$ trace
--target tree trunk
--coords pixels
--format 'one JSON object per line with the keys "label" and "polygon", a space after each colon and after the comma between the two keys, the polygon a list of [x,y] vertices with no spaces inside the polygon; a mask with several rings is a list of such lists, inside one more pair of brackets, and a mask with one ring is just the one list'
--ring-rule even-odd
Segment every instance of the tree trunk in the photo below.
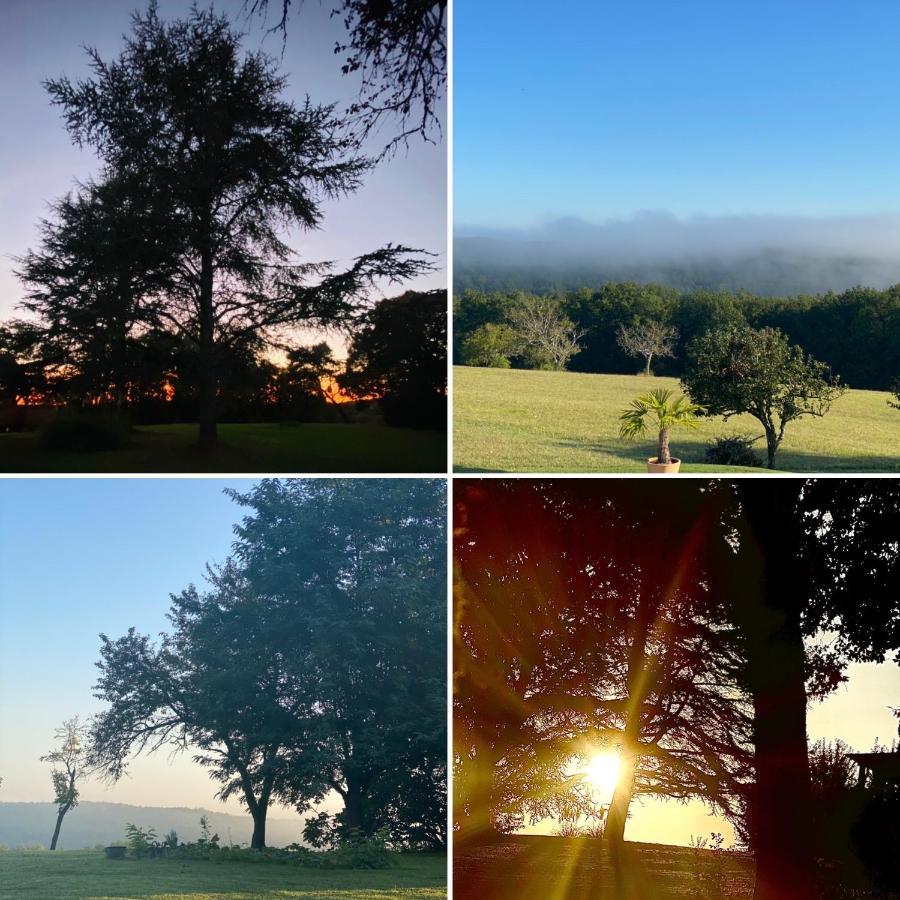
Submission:
{"label": "tree trunk", "polygon": [[742,541],[732,585],[737,622],[745,638],[748,684],[753,699],[754,719],[755,782],[750,814],[751,837],[757,868],[754,900],[812,900],[815,896],[811,825],[811,793],[806,723],[805,657],[800,619],[809,589],[799,554],[798,528],[793,507],[798,497],[797,482],[755,481],[752,486],[743,484],[737,488],[750,529]]}
{"label": "tree trunk", "polygon": [[632,799],[637,759],[635,753],[623,750],[620,755],[620,765],[619,774],[607,816],[603,832],[604,841],[608,847],[614,849],[620,847],[624,842],[624,831],[626,826],[629,807]]}
{"label": "tree trunk", "polygon": [[644,371],[645,376],[651,376],[651,366],[652,354],[647,354],[645,357],[645,373]]}
{"label": "tree trunk", "polygon": [[251,840],[250,848],[261,850],[266,848],[266,824],[267,808],[259,805],[256,810],[252,812],[253,824],[253,830]]}
{"label": "tree trunk", "polygon": [[60,832],[63,819],[70,807],[69,804],[59,809],[55,827],[50,844],[50,850],[56,850],[58,839]]}
{"label": "tree trunk", "polygon": [[660,464],[669,464],[671,461],[669,442],[669,432],[667,428],[659,431],[658,452],[657,462]]}
{"label": "tree trunk", "polygon": [[199,445],[202,450],[209,451],[215,447],[217,440],[217,421],[216,410],[217,396],[216,353],[214,329],[213,284],[213,269],[212,254],[205,250],[201,255],[199,317]]}
{"label": "tree trunk", "polygon": [[773,428],[766,426],[765,430],[766,434],[767,448],[767,467],[772,471],[775,467],[774,462],[779,443],[777,436]]}

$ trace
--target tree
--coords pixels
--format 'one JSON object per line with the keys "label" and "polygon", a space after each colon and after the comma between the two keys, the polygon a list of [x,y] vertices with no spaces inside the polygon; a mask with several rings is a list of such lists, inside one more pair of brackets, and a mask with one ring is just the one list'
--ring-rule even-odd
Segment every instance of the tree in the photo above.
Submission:
{"label": "tree", "polygon": [[[356,831],[370,836],[385,826],[397,842],[444,841],[446,790],[446,563],[444,487],[439,480],[318,479],[262,482],[248,493],[231,495],[251,512],[237,529],[237,552],[255,592],[280,611],[281,630],[288,645],[297,646],[314,662],[319,678],[314,697],[327,752],[325,781],[344,801],[336,823],[341,834]],[[297,651],[284,655],[290,663]]]}
{"label": "tree", "polygon": [[768,468],[773,469],[775,457],[789,423],[804,416],[824,416],[844,391],[837,378],[829,378],[827,366],[807,356],[800,347],[790,345],[786,336],[776,329],[739,327],[710,332],[695,341],[689,349],[688,367],[681,383],[692,400],[704,406],[711,415],[731,416],[747,412],[762,424],[767,444]]}
{"label": "tree", "polygon": [[[890,481],[863,480],[779,481],[735,481],[729,488],[707,492],[711,502],[722,502],[721,527],[714,543],[720,558],[713,581],[730,600],[732,617],[743,636],[746,686],[753,699],[755,784],[750,811],[751,839],[757,863],[756,900],[817,897],[813,868],[816,836],[810,831],[812,791],[806,732],[806,711],[809,698],[840,683],[833,670],[848,661],[879,660],[900,649],[900,569],[894,549],[900,536],[900,490]],[[837,657],[809,655],[804,642],[824,631],[837,633]],[[728,496],[737,503],[728,512]]]}
{"label": "tree", "polygon": [[487,367],[510,368],[510,358],[515,352],[518,342],[517,334],[513,328],[506,324],[489,322],[482,325],[466,336],[462,344],[461,361],[464,365]]}
{"label": "tree", "polygon": [[241,40],[225,18],[195,7],[187,18],[164,25],[152,3],[145,14],[134,16],[133,32],[119,58],[107,64],[94,49],[89,53],[94,77],[74,84],[67,77],[46,82],[53,102],[62,107],[67,126],[76,144],[90,144],[101,158],[107,179],[136,172],[147,189],[157,222],[162,219],[173,248],[170,261],[174,276],[165,303],[154,309],[155,318],[194,342],[199,356],[200,445],[208,449],[216,442],[217,369],[221,347],[280,326],[312,325],[347,326],[365,306],[368,291],[377,279],[396,283],[430,268],[428,261],[392,244],[356,258],[349,270],[336,272],[332,263],[292,263],[292,252],[282,238],[285,225],[310,230],[321,226],[321,198],[337,198],[357,190],[373,161],[352,154],[352,142],[338,135],[341,125],[331,106],[293,105],[280,97],[285,83],[271,60],[259,53],[241,55]]}
{"label": "tree", "polygon": [[313,345],[296,347],[287,351],[287,365],[278,373],[276,387],[278,404],[281,408],[303,418],[309,415],[313,403],[334,405],[343,421],[348,419],[341,405],[339,379],[344,367],[334,356],[332,348],[325,341]]}
{"label": "tree", "polygon": [[325,792],[323,742],[318,732],[315,697],[318,680],[312,660],[286,662],[284,656],[287,641],[302,649],[306,637],[301,630],[286,633],[278,611],[250,591],[245,573],[234,562],[208,573],[211,590],[201,594],[193,586],[172,597],[169,618],[174,628],[155,645],[132,629],[114,642],[102,634],[100,673],[94,695],[109,705],[95,720],[91,736],[91,758],[113,781],[123,776],[131,756],[169,746],[175,752],[193,751],[193,758],[220,783],[219,798],[239,796],[253,819],[252,848],[264,848],[267,811],[275,799],[303,806],[320,798]]}
{"label": "tree", "polygon": [[383,299],[364,316],[351,341],[344,375],[339,379],[342,387],[357,398],[378,397],[389,423],[442,429],[446,427],[447,371],[447,294],[442,289],[425,293],[408,292],[398,297]]}
{"label": "tree", "polygon": [[570,358],[580,350],[579,340],[585,334],[560,312],[557,304],[549,301],[538,300],[513,310],[509,318],[519,338],[518,353],[528,358],[535,368],[547,368],[559,371],[564,370]]}
{"label": "tree", "polygon": [[100,184],[90,182],[53,205],[53,219],[41,221],[42,249],[29,251],[19,262],[19,276],[28,290],[21,305],[41,323],[41,362],[46,367],[60,366],[74,370],[82,399],[92,400],[113,393],[117,407],[124,406],[133,368],[135,328],[141,323],[154,324],[152,306],[155,295],[171,284],[167,264],[167,230],[148,207],[144,189],[137,178],[114,177]]}
{"label": "tree", "polygon": [[52,763],[51,777],[54,790],[54,802],[57,806],[57,818],[50,844],[50,850],[56,849],[61,828],[65,815],[78,804],[79,792],[77,787],[79,779],[84,777],[88,770],[87,763],[86,730],[77,716],[63,722],[61,727],[56,730],[55,735],[56,747],[41,757],[41,761]]}
{"label": "tree", "polygon": [[[342,18],[348,35],[346,43],[337,43],[334,53],[345,56],[341,68],[344,74],[361,73],[362,84],[359,96],[350,111],[359,126],[361,139],[373,132],[383,119],[393,117],[399,121],[401,132],[392,137],[386,148],[386,153],[416,134],[427,140],[440,126],[438,110],[445,89],[447,66],[446,26],[447,0],[343,0],[331,13]],[[280,19],[275,27],[285,33],[292,0],[280,0]],[[265,13],[269,6],[269,0],[244,0],[252,13]]]}
{"label": "tree", "polygon": [[657,389],[632,401],[631,406],[621,414],[620,437],[631,439],[641,436],[646,432],[648,418],[652,421],[659,437],[657,457],[656,461],[663,465],[670,464],[672,460],[669,447],[669,437],[671,429],[681,427],[696,429],[699,425],[698,414],[704,413],[704,409],[683,396],[673,400],[673,391],[666,389]]}
{"label": "tree", "polygon": [[[455,746],[458,826],[462,835],[482,838],[492,829],[511,830],[524,824],[524,813],[538,819],[566,806],[582,812],[587,808],[571,795],[584,775],[570,770],[573,758],[584,760],[600,747],[619,750],[621,773],[605,823],[604,836],[613,847],[621,845],[632,796],[701,797],[732,815],[738,814],[748,772],[749,710],[737,679],[741,653],[734,628],[727,625],[723,600],[711,592],[703,571],[704,538],[710,514],[701,515],[700,495],[690,486],[664,497],[649,489],[580,482],[570,485],[494,481],[464,486],[456,495]],[[689,529],[665,513],[673,504],[684,512]]]}
{"label": "tree", "polygon": [[617,334],[617,343],[628,355],[636,357],[643,356],[645,361],[644,375],[651,376],[651,363],[654,356],[671,357],[675,355],[674,345],[678,335],[677,329],[654,320],[635,320],[630,327],[620,324]]}

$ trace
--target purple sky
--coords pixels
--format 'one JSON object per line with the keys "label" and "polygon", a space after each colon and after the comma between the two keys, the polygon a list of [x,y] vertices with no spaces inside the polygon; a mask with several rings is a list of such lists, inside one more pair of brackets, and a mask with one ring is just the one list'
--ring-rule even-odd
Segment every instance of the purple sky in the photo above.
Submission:
{"label": "purple sky", "polygon": [[[37,222],[47,211],[47,203],[65,194],[77,179],[84,179],[96,169],[96,161],[90,151],[80,151],[71,144],[57,108],[51,106],[40,81],[65,74],[75,79],[88,73],[83,46],[95,46],[106,60],[118,54],[133,10],[145,8],[135,0],[5,0],[0,5],[0,110],[5,132],[0,144],[0,319],[10,316],[21,297],[21,288],[13,273],[15,257],[37,243]],[[347,199],[327,204],[322,232],[297,236],[289,242],[306,260],[344,260],[392,241],[440,253],[438,265],[446,264],[446,142],[435,146],[416,141],[393,159],[381,164],[369,177],[364,189]],[[343,31],[339,20],[329,18],[331,2],[305,2],[291,19],[281,65],[289,78],[288,94],[299,101],[308,93],[313,102],[349,102],[359,86],[352,78],[342,78],[332,47]],[[242,0],[219,0],[214,9],[224,12],[246,32],[245,46],[249,49],[261,48],[281,59],[281,34],[269,34],[261,18],[246,19]],[[184,14],[191,5],[185,0],[159,0],[161,17],[171,19]],[[447,277],[443,270],[409,284],[420,289],[444,287]],[[378,152],[390,134],[384,133],[373,138],[371,151]]]}

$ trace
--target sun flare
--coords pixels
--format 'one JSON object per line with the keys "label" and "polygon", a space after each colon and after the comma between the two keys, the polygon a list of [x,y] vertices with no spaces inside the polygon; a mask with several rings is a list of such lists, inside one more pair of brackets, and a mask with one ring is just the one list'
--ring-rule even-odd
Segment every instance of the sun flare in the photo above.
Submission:
{"label": "sun flare", "polygon": [[611,796],[617,783],[620,769],[620,758],[617,753],[609,752],[599,752],[589,758],[583,770],[586,780],[594,790],[601,794]]}

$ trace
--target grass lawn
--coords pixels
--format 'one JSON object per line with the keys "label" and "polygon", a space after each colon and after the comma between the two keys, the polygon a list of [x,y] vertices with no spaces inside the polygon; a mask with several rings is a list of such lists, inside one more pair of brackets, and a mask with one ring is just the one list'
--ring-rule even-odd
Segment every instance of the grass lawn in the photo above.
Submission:
{"label": "grass lawn", "polygon": [[138,426],[135,430],[131,447],[121,450],[90,453],[53,452],[42,449],[35,432],[0,434],[0,472],[92,473],[121,472],[200,472],[257,473],[446,472],[446,437],[443,433],[372,425],[311,424],[293,425],[263,424],[224,424],[219,426],[220,447],[210,456],[203,455],[196,449],[197,425]]}
{"label": "grass lawn", "polygon": [[446,854],[405,854],[398,857],[396,865],[382,870],[317,870],[275,863],[188,861],[157,859],[107,860],[102,850],[78,851],[0,851],[0,899],[11,900],[21,898],[115,900],[175,900],[180,897],[195,900],[275,900],[326,898],[330,900],[388,900],[393,897],[408,900],[434,900],[446,897]]}
{"label": "grass lawn", "polygon": [[[645,460],[656,453],[655,435],[634,443],[618,439],[619,415],[632,399],[654,387],[678,388],[678,379],[635,376],[456,367],[454,371],[454,465],[457,472],[646,472]],[[838,400],[824,419],[807,417],[789,425],[775,464],[783,472],[900,472],[900,412],[887,406],[888,392],[850,391]],[[739,416],[724,422],[720,417],[708,418],[697,431],[675,430],[671,436],[672,453],[683,460],[682,472],[769,472],[765,469],[713,466],[703,462],[704,449],[712,437],[736,431],[761,436],[763,428],[751,416]],[[765,441],[758,442],[759,454],[765,457]]]}
{"label": "grass lawn", "polygon": [[487,845],[454,847],[454,900],[637,900],[662,900],[666,898],[694,898],[698,900],[751,900],[754,883],[753,860],[746,854],[653,844],[626,843],[624,856],[616,863],[596,839],[520,835],[508,837]]}

